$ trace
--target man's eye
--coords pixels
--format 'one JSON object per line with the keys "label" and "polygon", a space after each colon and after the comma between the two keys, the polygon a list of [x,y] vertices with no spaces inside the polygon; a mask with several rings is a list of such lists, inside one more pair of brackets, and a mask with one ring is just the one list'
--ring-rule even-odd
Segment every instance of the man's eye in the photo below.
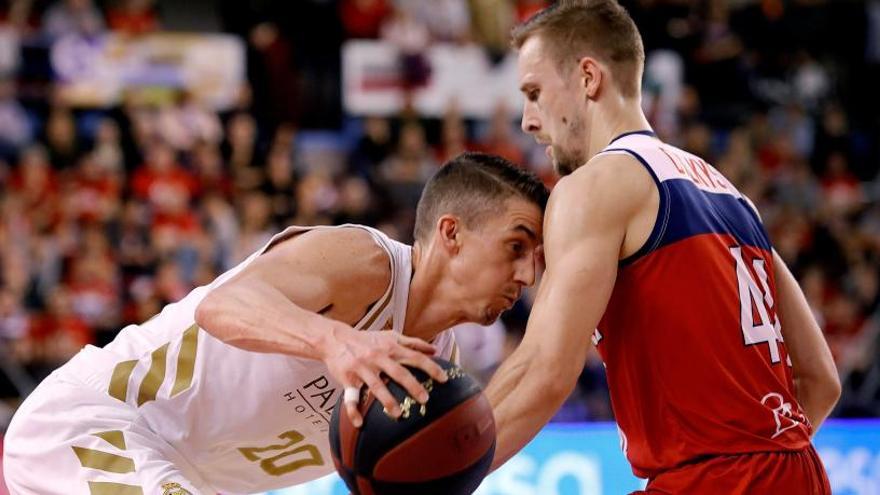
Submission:
{"label": "man's eye", "polygon": [[520,243],[516,242],[518,243],[511,243],[510,246],[512,252],[516,254],[520,254],[524,251],[524,246]]}
{"label": "man's eye", "polygon": [[537,91],[530,91],[527,96],[529,100],[530,101],[534,102],[537,101],[539,94],[539,92]]}

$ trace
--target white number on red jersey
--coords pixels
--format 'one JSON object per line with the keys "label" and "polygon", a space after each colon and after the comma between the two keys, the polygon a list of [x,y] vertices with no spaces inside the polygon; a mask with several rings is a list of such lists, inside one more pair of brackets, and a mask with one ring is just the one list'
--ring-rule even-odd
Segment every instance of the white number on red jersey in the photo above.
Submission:
{"label": "white number on red jersey", "polygon": [[[774,304],[773,296],[769,287],[765,260],[759,257],[752,260],[752,270],[748,268],[743,256],[741,246],[734,246],[729,249],[736,262],[736,273],[740,298],[741,320],[741,326],[745,345],[767,343],[769,347],[771,362],[775,364],[781,360],[779,347],[778,343],[783,341],[779,321],[773,310]],[[753,307],[757,312],[759,322],[755,320]],[[753,270],[758,280],[751,274]],[[791,365],[789,357],[786,364]]]}

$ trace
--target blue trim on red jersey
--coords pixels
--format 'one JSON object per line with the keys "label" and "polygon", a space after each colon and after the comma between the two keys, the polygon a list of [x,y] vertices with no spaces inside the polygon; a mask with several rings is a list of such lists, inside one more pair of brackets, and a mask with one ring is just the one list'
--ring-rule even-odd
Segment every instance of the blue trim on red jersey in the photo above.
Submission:
{"label": "blue trim on red jersey", "polygon": [[[668,198],[668,192],[664,182],[660,181],[654,170],[640,154],[630,149],[624,148],[612,148],[603,150],[603,152],[617,151],[618,152],[626,152],[638,160],[648,171],[657,186],[659,194],[659,204],[657,216],[653,227],[648,239],[644,243],[641,248],[631,255],[619,261],[619,266],[623,267],[644,256],[658,247],[665,233],[667,224],[670,214],[670,208]],[[637,131],[623,135],[650,132],[653,135],[652,131]]]}
{"label": "blue trim on red jersey", "polygon": [[671,213],[666,231],[658,247],[665,246],[690,237],[703,234],[713,233],[732,236],[741,246],[750,246],[768,251],[772,249],[768,234],[752,209],[745,200],[728,194],[710,192],[701,190],[687,179],[670,179],[663,182],[668,188]]}
{"label": "blue trim on red jersey", "polygon": [[625,148],[608,148],[602,152],[625,152],[638,160],[648,171],[658,187],[659,197],[659,205],[656,221],[648,238],[639,250],[618,262],[621,268],[630,264],[661,247],[698,235],[713,233],[732,236],[740,245],[751,246],[768,251],[772,249],[769,237],[756,213],[746,200],[727,194],[704,191],[687,179],[669,179],[661,182],[653,169],[641,155],[633,150]]}

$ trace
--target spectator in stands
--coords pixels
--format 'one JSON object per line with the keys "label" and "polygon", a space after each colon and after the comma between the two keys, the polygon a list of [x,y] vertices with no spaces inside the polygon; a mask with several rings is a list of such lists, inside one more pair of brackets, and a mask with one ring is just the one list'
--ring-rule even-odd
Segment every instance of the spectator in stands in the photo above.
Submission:
{"label": "spectator in stands", "polygon": [[58,181],[55,173],[51,168],[45,148],[39,145],[32,145],[22,152],[18,165],[11,178],[9,190],[16,195],[21,202],[24,214],[31,228],[36,231],[50,228],[58,220]]}
{"label": "spectator in stands", "polygon": [[76,126],[72,112],[67,108],[55,106],[48,117],[45,128],[45,140],[48,146],[50,161],[55,169],[66,169],[74,166],[80,152]]}
{"label": "spectator in stands", "polygon": [[[467,129],[466,124],[460,113],[455,106],[451,106],[446,112],[442,121],[440,143],[435,147],[434,158],[437,163],[443,163],[463,152],[478,148],[468,141]],[[515,163],[522,163],[515,160],[511,160]]]}
{"label": "spectator in stands", "polygon": [[244,260],[247,255],[256,251],[270,239],[274,232],[271,222],[271,206],[268,198],[263,194],[257,191],[252,191],[244,194],[240,199],[238,206],[241,228],[233,248],[233,259],[235,264]]}
{"label": "spectator in stands", "polygon": [[104,16],[91,0],[60,0],[50,7],[46,12],[43,18],[43,33],[52,40],[71,35],[92,36],[104,31]]}
{"label": "spectator in stands", "polygon": [[524,153],[521,145],[523,134],[514,130],[514,120],[505,104],[499,102],[494,111],[489,121],[488,126],[478,145],[481,151],[502,156],[515,163],[524,163]]}
{"label": "spectator in stands", "polygon": [[511,2],[507,0],[469,0],[474,38],[484,46],[493,62],[498,62],[508,53],[509,45],[510,31],[514,24],[514,11]]}
{"label": "spectator in stands", "polygon": [[153,32],[159,29],[159,22],[158,17],[155,11],[155,0],[118,0],[107,10],[107,19],[110,30],[134,36],[141,35]]}
{"label": "spectator in stands", "polygon": [[222,138],[222,128],[217,114],[198,101],[194,94],[184,90],[179,93],[175,105],[167,105],[160,110],[157,123],[159,136],[166,142],[179,151],[191,150],[197,142],[202,141],[214,144],[219,144]]}
{"label": "spectator in stands", "polygon": [[0,159],[11,160],[16,156],[19,149],[30,143],[33,133],[32,125],[25,110],[16,98],[16,91],[15,82],[11,79],[0,75]]}
{"label": "spectator in stands", "polygon": [[131,179],[130,187],[136,198],[147,201],[159,214],[179,203],[188,206],[191,199],[195,197],[198,191],[198,183],[190,173],[177,163],[174,150],[168,145],[161,141],[156,141],[148,151],[147,161],[136,170]]}
{"label": "spectator in stands", "polygon": [[469,7],[467,0],[408,0],[407,3],[411,5],[419,22],[426,26],[431,37],[435,42],[462,43],[471,40],[471,23]]}
{"label": "spectator in stands", "polygon": [[362,39],[375,39],[379,37],[382,24],[389,18],[393,10],[388,0],[341,0],[339,8],[339,15],[347,38]]}
{"label": "spectator in stands", "polygon": [[416,122],[408,122],[401,129],[397,149],[380,165],[378,170],[380,181],[387,189],[393,201],[399,208],[414,209],[422,189],[428,178],[436,171],[437,165],[427,147],[424,128]]}
{"label": "spectator in stands", "polygon": [[199,142],[193,148],[190,156],[191,164],[195,179],[198,184],[198,195],[215,193],[225,198],[231,198],[233,194],[233,182],[225,167],[218,144],[207,142]]}
{"label": "spectator in stands", "polygon": [[417,16],[415,10],[415,4],[404,2],[397,6],[392,17],[383,25],[381,33],[382,39],[394,46],[399,51],[399,62],[401,73],[401,83],[406,94],[426,84],[430,73],[430,66],[426,56],[426,51],[431,40],[428,28]]}
{"label": "spectator in stands", "polygon": [[120,177],[107,170],[97,159],[95,153],[88,153],[81,158],[75,171],[67,177],[62,187],[62,199],[66,215],[72,216],[75,221],[84,223],[95,222],[105,223],[116,217],[119,213],[121,205],[121,188]]}
{"label": "spectator in stands", "polygon": [[391,128],[388,119],[376,116],[368,116],[363,123],[363,134],[358,140],[349,158],[349,168],[352,173],[369,179],[375,172],[377,168],[393,151]]}
{"label": "spectator in stands", "polygon": [[113,119],[107,118],[103,118],[98,125],[95,134],[92,154],[92,158],[99,164],[103,171],[109,175],[117,176],[121,179],[126,169],[125,164],[125,157],[122,145],[120,130],[118,124]]}
{"label": "spectator in stands", "polygon": [[54,289],[50,295],[45,313],[37,314],[31,318],[24,346],[24,360],[36,373],[38,377],[44,376],[76,354],[83,346],[94,342],[94,335],[88,324],[74,310],[75,303],[67,289],[61,286]]}
{"label": "spectator in stands", "polygon": [[266,196],[270,204],[272,224],[278,229],[283,228],[291,223],[296,214],[296,180],[290,150],[276,145],[269,153],[266,166],[265,176],[259,188]]}

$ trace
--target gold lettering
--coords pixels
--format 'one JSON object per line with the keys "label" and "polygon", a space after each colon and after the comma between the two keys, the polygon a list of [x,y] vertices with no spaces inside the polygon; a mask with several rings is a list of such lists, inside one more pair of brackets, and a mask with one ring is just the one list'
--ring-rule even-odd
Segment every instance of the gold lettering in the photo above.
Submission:
{"label": "gold lettering", "polygon": [[[414,405],[419,404],[415,399],[408,395],[407,395],[399,405],[402,412],[400,418],[407,419],[411,416],[411,410]],[[458,366],[454,366],[445,371],[450,380],[461,378],[467,374]],[[421,383],[430,397],[430,393],[433,391],[434,383],[432,379],[429,379]],[[427,410],[427,404],[420,404],[419,411],[420,415],[425,417]],[[383,408],[383,412],[390,417],[390,415],[387,409]]]}
{"label": "gold lettering", "polygon": [[[294,430],[280,434],[279,439],[287,439],[288,443],[277,445],[272,445],[265,447],[255,447],[239,448],[239,451],[250,461],[260,461],[260,468],[268,474],[274,476],[280,476],[307,466],[320,466],[325,463],[319,451],[314,445],[308,444],[287,450],[305,439],[304,435]],[[282,459],[297,454],[306,454],[304,458],[297,459],[291,462],[279,464]],[[260,453],[282,450],[282,452],[268,458],[261,458]]]}
{"label": "gold lettering", "polygon": [[447,375],[449,379],[457,379],[462,377],[466,375],[463,369],[457,366],[454,366],[447,370],[446,371]]}

